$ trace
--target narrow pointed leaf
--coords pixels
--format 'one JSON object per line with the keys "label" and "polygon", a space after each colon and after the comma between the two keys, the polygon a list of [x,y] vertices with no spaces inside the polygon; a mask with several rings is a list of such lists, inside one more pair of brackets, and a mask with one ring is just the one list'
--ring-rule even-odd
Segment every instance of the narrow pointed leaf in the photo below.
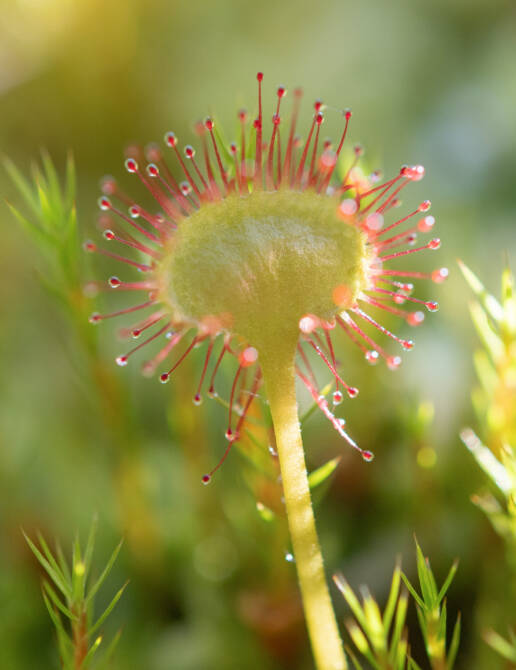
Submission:
{"label": "narrow pointed leaf", "polygon": [[68,619],[76,621],[78,620],[78,617],[72,613],[70,609],[64,605],[57,595],[48,582],[43,582],[43,587],[54,604]]}
{"label": "narrow pointed leaf", "polygon": [[441,602],[448,590],[455,576],[458,566],[459,562],[460,561],[456,560],[451,567],[449,572],[442,586],[437,599],[439,604]]}
{"label": "narrow pointed leaf", "polygon": [[341,460],[340,456],[332,459],[315,470],[311,472],[308,476],[308,480],[310,489],[313,490],[322,484],[329,479],[336,469]]}
{"label": "narrow pointed leaf", "polygon": [[92,634],[100,627],[109,615],[121,597],[128,584],[128,580],[119,590],[115,595],[108,606],[103,613],[91,628],[89,632]]}
{"label": "narrow pointed leaf", "polygon": [[85,600],[86,604],[94,597],[100,587],[111,570],[121,548],[123,543],[123,538],[117,546],[113,552],[106,566],[100,576],[89,591],[87,595]]}
{"label": "narrow pointed leaf", "polygon": [[491,318],[498,322],[503,318],[503,309],[499,302],[487,291],[482,283],[479,279],[463,262],[459,260],[458,263],[462,273],[470,287],[477,297],[484,308]]}
{"label": "narrow pointed leaf", "polygon": [[9,158],[4,158],[3,163],[6,170],[25,202],[29,207],[35,216],[39,218],[40,211],[37,198],[31,187],[29,181],[25,179],[13,162]]}
{"label": "narrow pointed leaf", "polygon": [[399,592],[401,580],[401,571],[399,561],[395,567],[393,574],[388,600],[385,609],[383,619],[386,633],[388,633],[395,610]]}
{"label": "narrow pointed leaf", "polygon": [[424,608],[425,604],[406,576],[404,573],[401,573],[401,577],[405,585],[416,602],[420,606],[418,607]]}
{"label": "narrow pointed leaf", "polygon": [[461,624],[461,616],[459,612],[454,628],[451,641],[447,659],[447,670],[452,670],[454,665],[458,650],[460,640]]}
{"label": "narrow pointed leaf", "polygon": [[55,570],[52,566],[22,529],[24,537],[35,556],[47,572],[49,576],[54,582],[55,584],[67,598],[71,598],[71,592],[67,585],[63,580],[61,574]]}

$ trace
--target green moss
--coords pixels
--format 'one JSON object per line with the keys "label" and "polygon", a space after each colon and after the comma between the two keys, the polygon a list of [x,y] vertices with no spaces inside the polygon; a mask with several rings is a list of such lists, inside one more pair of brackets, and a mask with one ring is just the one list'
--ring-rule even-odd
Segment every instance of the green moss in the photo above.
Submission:
{"label": "green moss", "polygon": [[275,193],[258,192],[246,197],[232,196],[222,201],[205,205],[182,223],[159,271],[164,295],[176,315],[194,323],[215,322],[262,350],[281,337],[291,341],[297,340],[299,318],[309,312],[327,320],[348,304],[337,307],[332,294],[337,286],[349,288],[349,303],[364,285],[365,239],[357,228],[342,221],[336,214],[338,204],[336,199],[312,193],[283,190]]}

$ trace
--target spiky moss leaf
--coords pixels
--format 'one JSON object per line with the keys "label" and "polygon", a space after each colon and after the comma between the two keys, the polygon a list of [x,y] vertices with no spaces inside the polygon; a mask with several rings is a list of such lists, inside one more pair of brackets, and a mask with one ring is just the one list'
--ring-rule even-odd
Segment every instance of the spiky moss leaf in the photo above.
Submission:
{"label": "spiky moss leaf", "polygon": [[450,645],[449,650],[447,656],[447,670],[452,670],[455,663],[456,658],[458,651],[460,641],[461,623],[461,616],[459,612],[454,628]]}
{"label": "spiky moss leaf", "polygon": [[40,213],[38,200],[29,181],[25,178],[12,161],[6,157],[4,157],[3,164],[11,179],[20,193],[23,199],[35,217],[38,218]]}
{"label": "spiky moss leaf", "polygon": [[31,550],[54,583],[61,591],[67,599],[71,600],[72,596],[72,591],[61,571],[55,568],[53,564],[48,561],[43,554],[26,534],[22,529],[23,535]]}
{"label": "spiky moss leaf", "polygon": [[485,350],[481,349],[475,352],[474,357],[474,365],[477,376],[483,388],[489,395],[493,394],[499,383],[497,372]]}
{"label": "spiky moss leaf", "polygon": [[470,287],[478,298],[484,309],[494,321],[499,322],[503,319],[503,308],[495,297],[488,292],[481,281],[479,279],[463,262],[459,260],[458,263],[464,277]]}
{"label": "spiky moss leaf", "polygon": [[484,633],[484,638],[488,645],[505,659],[512,662],[516,662],[516,645],[513,640],[512,644],[493,630],[489,630]]}
{"label": "spiky moss leaf", "polygon": [[339,456],[330,460],[312,472],[308,476],[309,486],[312,491],[323,484],[328,481],[328,480],[335,471],[341,459]]}
{"label": "spiky moss leaf", "polygon": [[121,597],[127,586],[129,582],[127,581],[118,591],[113,598],[102,614],[91,628],[90,627],[89,633],[90,635],[94,633],[104,622],[114,608]]}
{"label": "spiky moss leaf", "polygon": [[516,299],[514,293],[514,275],[508,267],[504,269],[502,276],[502,294],[503,316],[502,326],[507,335],[511,338],[516,337]]}
{"label": "spiky moss leaf", "polygon": [[97,580],[89,590],[86,596],[85,603],[88,604],[94,597],[102,584],[110,572],[115,562],[118,555],[123,544],[123,538],[117,546],[110,557],[103,571]]}
{"label": "spiky moss leaf", "polygon": [[402,642],[402,637],[404,633],[405,624],[408,605],[408,597],[406,591],[400,595],[397,606],[391,639],[389,657],[391,661],[396,664],[396,667],[403,667],[407,649],[407,644]]}
{"label": "spiky moss leaf", "polygon": [[259,501],[256,504],[256,509],[261,519],[267,523],[273,522],[276,518],[276,514],[269,508]]}
{"label": "spiky moss leaf", "polygon": [[401,570],[399,560],[398,560],[393,573],[389,595],[385,609],[383,618],[385,627],[387,631],[389,630],[396,607],[401,581]]}
{"label": "spiky moss leaf", "polygon": [[242,337],[260,350],[274,350],[275,346],[297,341],[299,319],[306,314],[314,314],[327,320],[339,311],[332,298],[333,289],[342,285],[349,288],[350,304],[365,284],[364,267],[366,261],[365,240],[361,232],[354,226],[343,223],[336,214],[337,201],[308,192],[294,192],[285,190],[273,193],[259,192],[244,198],[232,196],[220,202],[207,204],[181,225],[171,241],[172,247],[156,271],[161,282],[163,301],[168,301],[176,318],[197,324],[216,321],[222,327]]}
{"label": "spiky moss leaf", "polygon": [[477,301],[470,304],[470,312],[472,320],[478,333],[494,362],[497,363],[504,357],[505,349],[502,340],[493,328],[489,319],[485,311]]}

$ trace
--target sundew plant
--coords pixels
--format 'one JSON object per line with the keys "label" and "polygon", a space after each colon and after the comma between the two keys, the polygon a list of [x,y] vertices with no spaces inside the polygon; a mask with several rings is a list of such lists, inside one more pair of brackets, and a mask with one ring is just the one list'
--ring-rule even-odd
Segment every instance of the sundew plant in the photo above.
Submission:
{"label": "sundew plant", "polygon": [[158,0],[0,0],[0,589],[0,670],[516,670],[516,302],[514,284],[516,239],[515,6],[506,0],[356,2],[295,0],[169,2]]}
{"label": "sundew plant", "polygon": [[[323,101],[316,100],[310,112],[310,126],[304,142],[296,134],[302,111],[300,88],[293,91],[290,110],[285,113],[287,88],[278,86],[273,104],[262,89],[263,73],[258,73],[257,116],[239,110],[240,135],[229,145],[212,117],[196,125],[199,152],[192,144],[181,146],[175,132],[166,132],[163,147],[152,144],[142,150],[132,146],[124,166],[135,182],[127,188],[112,177],[104,177],[99,205],[105,245],[87,240],[84,250],[109,256],[125,274],[110,276],[106,286],[119,292],[138,293],[142,298],[110,313],[93,313],[89,320],[94,326],[118,316],[133,314],[138,318],[123,334],[142,341],[119,355],[115,362],[124,368],[143,349],[151,353],[141,370],[165,384],[191,352],[199,349],[204,357],[201,376],[192,386],[193,403],[200,406],[204,396],[217,397],[217,372],[222,364],[234,370],[227,406],[226,444],[219,463],[201,478],[208,485],[232,448],[244,434],[249,413],[256,397],[264,393],[271,413],[292,546],[315,663],[319,670],[341,669],[347,666],[330,598],[312,508],[296,398],[296,377],[343,440],[369,463],[374,453],[354,440],[340,411],[345,399],[355,399],[360,391],[338,363],[342,338],[362,350],[366,362],[372,365],[382,361],[394,371],[401,363],[400,350],[410,351],[415,343],[403,334],[398,336],[382,325],[383,314],[395,314],[409,327],[422,324],[426,311],[437,312],[438,303],[413,296],[414,281],[430,280],[438,284],[448,278],[446,267],[429,272],[402,268],[405,257],[440,248],[438,237],[419,243],[418,236],[433,232],[434,218],[427,213],[432,203],[425,199],[412,211],[396,215],[402,190],[425,176],[422,165],[404,165],[394,177],[383,179],[379,171],[367,175],[360,167],[361,147],[355,146],[344,170],[341,163],[352,111],[342,110],[342,132],[337,145],[323,139],[321,132],[326,114]],[[316,357],[323,362],[334,385],[331,394],[322,392],[312,364]]]}

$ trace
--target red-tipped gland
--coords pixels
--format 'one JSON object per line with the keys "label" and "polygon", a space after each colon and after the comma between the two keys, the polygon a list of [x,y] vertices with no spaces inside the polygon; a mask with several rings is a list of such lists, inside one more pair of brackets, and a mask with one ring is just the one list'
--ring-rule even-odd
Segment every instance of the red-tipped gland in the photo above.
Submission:
{"label": "red-tipped gland", "polygon": [[103,196],[98,199],[98,203],[99,207],[102,211],[106,211],[111,209],[112,206],[109,198],[105,196]]}
{"label": "red-tipped gland", "polygon": [[331,150],[331,141],[328,140],[327,143],[325,141],[325,149],[321,155],[319,159],[319,168],[322,172],[327,173],[334,168],[337,162],[337,153]]}
{"label": "red-tipped gland", "polygon": [[421,165],[417,165],[415,166],[403,166],[401,169],[400,174],[408,179],[412,181],[420,181],[424,177],[425,171],[424,167]]}
{"label": "red-tipped gland", "polygon": [[316,124],[319,126],[323,123],[324,119],[324,115],[320,112],[318,112],[315,118]]}
{"label": "red-tipped gland", "polygon": [[394,370],[398,369],[401,364],[402,360],[399,356],[391,356],[387,358],[387,365],[389,369]]}
{"label": "red-tipped gland", "polygon": [[129,209],[129,213],[131,217],[131,218],[135,219],[140,217],[142,211],[139,205],[131,205]]}
{"label": "red-tipped gland", "polygon": [[424,320],[425,316],[423,312],[418,310],[419,311],[409,313],[406,318],[407,323],[412,326],[417,326],[422,324]]}
{"label": "red-tipped gland", "polygon": [[359,157],[363,155],[364,154],[364,150],[362,146],[358,144],[354,146],[353,150],[356,157]]}
{"label": "red-tipped gland", "polygon": [[127,158],[125,162],[125,166],[127,171],[130,173],[136,173],[138,170],[138,165],[137,161],[133,158]]}
{"label": "red-tipped gland", "polygon": [[169,381],[170,375],[167,373],[162,373],[160,376],[160,382],[162,383],[166,383]]}
{"label": "red-tipped gland", "polygon": [[425,305],[428,311],[433,312],[435,312],[439,310],[439,306],[438,302],[432,301],[428,302],[426,302]]}
{"label": "red-tipped gland", "polygon": [[137,328],[131,331],[131,336],[135,339],[139,338],[141,334],[142,330]]}
{"label": "red-tipped gland", "polygon": [[239,354],[239,362],[242,367],[249,367],[253,365],[258,359],[258,352],[256,348],[252,347],[247,347]]}
{"label": "red-tipped gland", "polygon": [[243,123],[245,123],[246,122],[248,117],[248,113],[246,109],[240,109],[238,112],[238,119]]}
{"label": "red-tipped gland", "polygon": [[113,176],[107,175],[102,178],[100,183],[100,187],[103,194],[108,195],[112,195],[116,193],[117,187],[117,183]]}
{"label": "red-tipped gland", "polygon": [[300,319],[299,324],[299,330],[305,334],[309,334],[313,332],[318,328],[319,324],[319,319],[313,315],[305,315]]}
{"label": "red-tipped gland", "polygon": [[435,270],[431,273],[431,277],[432,281],[438,284],[442,283],[448,278],[449,274],[449,273],[448,269],[443,267],[439,269]]}
{"label": "red-tipped gland", "polygon": [[403,340],[402,339],[401,344],[404,350],[409,351],[413,349],[415,343],[411,340]]}
{"label": "red-tipped gland", "polygon": [[338,405],[342,403],[344,397],[342,392],[338,390],[333,393],[333,405]]}
{"label": "red-tipped gland", "polygon": [[159,175],[159,169],[157,165],[153,163],[149,163],[151,164],[148,164],[146,170],[149,177],[154,178],[158,177]]}
{"label": "red-tipped gland", "polygon": [[424,212],[428,211],[431,207],[431,201],[429,200],[424,200],[418,207],[418,211],[423,212]]}
{"label": "red-tipped gland", "polygon": [[204,123],[200,120],[195,122],[194,127],[194,131],[198,137],[202,137],[204,135],[205,131]]}
{"label": "red-tipped gland", "polygon": [[83,243],[83,250],[90,253],[94,252],[97,250],[97,246],[92,241],[88,240]]}
{"label": "red-tipped gland", "polygon": [[440,248],[441,244],[441,240],[438,238],[433,238],[428,244],[428,248],[432,250],[436,250]]}
{"label": "red-tipped gland", "polygon": [[277,94],[278,98],[282,98],[286,95],[287,91],[287,90],[285,86],[279,86],[277,89]]}
{"label": "red-tipped gland", "polygon": [[365,450],[361,452],[361,453],[363,460],[367,462],[370,462],[374,460],[374,456],[373,452],[366,450]]}
{"label": "red-tipped gland", "polygon": [[322,100],[318,99],[314,102],[314,109],[317,114],[321,109],[323,105],[323,104]]}
{"label": "red-tipped gland", "polygon": [[371,365],[374,365],[378,363],[379,359],[379,353],[375,350],[367,350],[365,354],[365,358],[367,362]]}
{"label": "red-tipped gland", "polygon": [[279,115],[278,114],[274,114],[272,118],[273,125],[278,126],[280,125],[281,119]]}
{"label": "red-tipped gland", "polygon": [[236,439],[236,435],[235,434],[231,428],[228,428],[225,433],[225,438],[229,441],[231,442],[235,440]]}
{"label": "red-tipped gland", "polygon": [[358,208],[357,203],[355,199],[348,198],[343,200],[339,206],[338,211],[339,215],[345,218],[352,217],[356,212]]}
{"label": "red-tipped gland", "polygon": [[212,399],[216,398],[218,394],[217,393],[214,387],[215,386],[210,386],[208,389],[207,393],[208,397]]}
{"label": "red-tipped gland", "polygon": [[215,125],[213,119],[212,119],[209,117],[207,117],[204,122],[205,127],[208,131],[212,131]]}
{"label": "red-tipped gland", "polygon": [[121,284],[122,283],[120,279],[118,277],[114,276],[112,276],[108,281],[110,287],[113,288],[118,288]]}
{"label": "red-tipped gland", "polygon": [[352,115],[352,111],[349,109],[345,109],[344,111],[343,109],[343,114],[346,120],[348,121],[351,119]]}
{"label": "red-tipped gland", "polygon": [[366,217],[365,224],[366,228],[371,231],[376,232],[382,229],[384,223],[384,219],[383,215],[377,212],[375,212]]}
{"label": "red-tipped gland", "polygon": [[232,142],[230,145],[230,151],[232,155],[236,155],[238,149],[236,143]]}
{"label": "red-tipped gland", "polygon": [[348,396],[353,399],[357,397],[359,393],[359,389],[355,387],[348,387],[347,390]]}
{"label": "red-tipped gland", "polygon": [[115,239],[115,235],[113,231],[109,229],[108,229],[103,232],[103,236],[107,241],[111,241]]}
{"label": "red-tipped gland", "polygon": [[164,140],[167,145],[171,148],[174,148],[177,144],[178,141],[176,136],[174,132],[170,131],[164,135]]}
{"label": "red-tipped gland", "polygon": [[192,191],[192,188],[188,181],[183,181],[179,184],[182,193],[185,197],[189,195]]}
{"label": "red-tipped gland", "polygon": [[201,480],[204,485],[208,485],[211,481],[212,477],[208,474],[204,474]]}
{"label": "red-tipped gland", "polygon": [[263,80],[263,76],[264,78],[263,72],[258,72],[256,76],[258,82],[264,81]]}
{"label": "red-tipped gland", "polygon": [[202,404],[202,396],[198,393],[194,396],[193,401],[194,405],[198,406]]}
{"label": "red-tipped gland", "polygon": [[89,317],[89,322],[92,324],[98,324],[101,320],[101,316],[100,314],[95,312]]}
{"label": "red-tipped gland", "polygon": [[187,145],[184,149],[185,156],[189,159],[190,159],[194,158],[195,154],[195,150],[191,145]]}
{"label": "red-tipped gland", "polygon": [[435,223],[435,217],[429,215],[419,220],[417,226],[419,231],[425,233],[431,231]]}
{"label": "red-tipped gland", "polygon": [[161,160],[163,156],[161,149],[156,143],[152,143],[147,145],[145,149],[145,156],[148,162],[157,162]]}
{"label": "red-tipped gland", "polygon": [[116,358],[116,362],[118,366],[124,367],[127,365],[128,361],[128,357],[125,355],[121,355]]}

